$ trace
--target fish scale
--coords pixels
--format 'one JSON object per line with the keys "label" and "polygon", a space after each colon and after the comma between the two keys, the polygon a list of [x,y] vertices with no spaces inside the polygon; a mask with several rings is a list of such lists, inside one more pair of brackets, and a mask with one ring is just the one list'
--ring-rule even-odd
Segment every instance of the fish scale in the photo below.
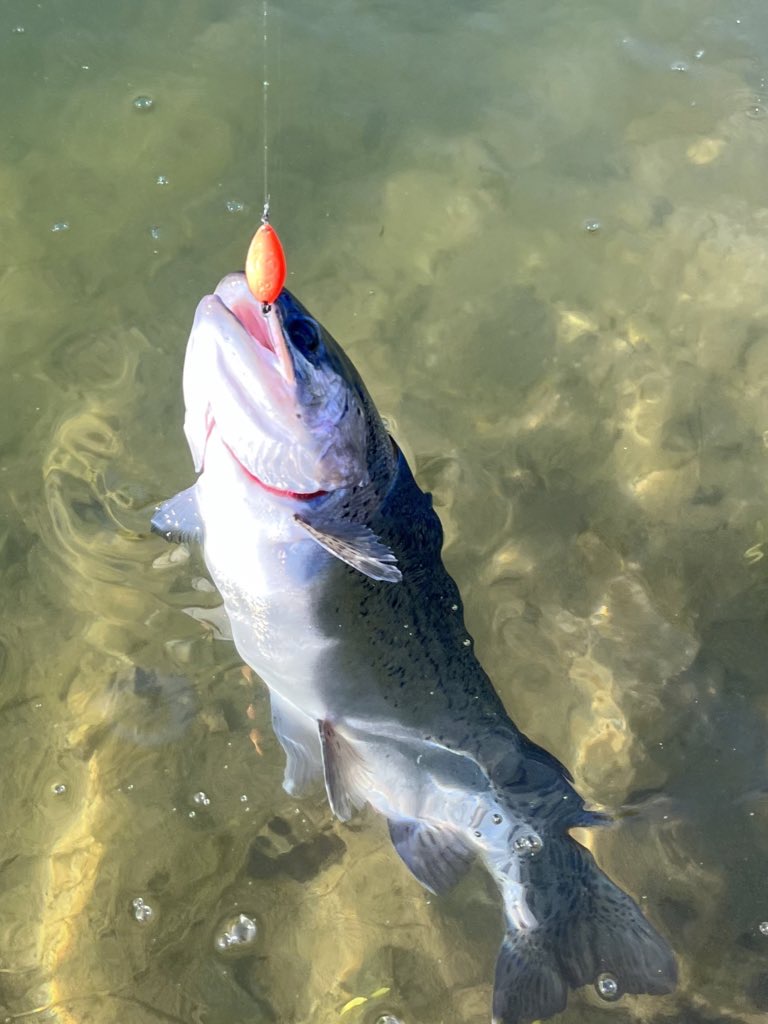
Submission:
{"label": "fish scale", "polygon": [[[158,508],[152,526],[170,540],[194,536],[202,542],[206,564],[222,596],[236,647],[270,690],[273,724],[286,756],[285,789],[298,796],[316,779],[323,779],[332,811],[344,821],[367,803],[386,818],[394,848],[417,879],[435,893],[459,881],[474,859],[480,859],[499,886],[506,933],[495,967],[493,1024],[524,1024],[549,1017],[565,1008],[568,990],[592,983],[605,999],[628,993],[666,994],[676,985],[675,957],[632,900],[600,871],[589,852],[568,834],[569,827],[599,824],[606,818],[585,808],[564,765],[517,729],[477,658],[465,626],[460,592],[441,562],[443,535],[438,517],[388,433],[356,370],[333,338],[286,289],[265,314],[240,275],[231,275],[199,306],[185,361],[186,430],[200,475],[193,487]],[[277,322],[281,334],[274,349],[269,340]]]}

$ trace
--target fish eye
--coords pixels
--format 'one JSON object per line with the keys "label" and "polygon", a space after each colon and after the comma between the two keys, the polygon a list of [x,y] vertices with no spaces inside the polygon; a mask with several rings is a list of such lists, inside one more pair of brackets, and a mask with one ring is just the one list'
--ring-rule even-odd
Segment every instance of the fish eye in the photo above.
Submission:
{"label": "fish eye", "polygon": [[289,323],[288,332],[292,343],[304,354],[313,354],[320,348],[320,335],[318,325],[306,318],[296,318]]}

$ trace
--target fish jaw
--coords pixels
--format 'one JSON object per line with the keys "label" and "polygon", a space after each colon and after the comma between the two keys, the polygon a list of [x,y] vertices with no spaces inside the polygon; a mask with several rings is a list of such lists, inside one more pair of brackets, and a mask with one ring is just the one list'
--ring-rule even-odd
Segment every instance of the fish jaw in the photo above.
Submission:
{"label": "fish jaw", "polygon": [[[375,580],[396,583],[402,579],[395,553],[372,532],[366,521],[395,478],[396,454],[381,420],[353,366],[327,331],[285,289],[272,307],[260,304],[251,294],[243,274],[232,274],[222,280],[213,294],[204,298],[198,306],[187,349],[184,369],[185,431],[197,470],[205,475],[213,449],[239,472],[222,484],[212,506],[230,510],[242,488],[279,499],[268,506],[267,517],[291,518],[293,528],[339,560]],[[307,503],[300,511],[294,505]]]}
{"label": "fish jaw", "polygon": [[329,360],[310,360],[291,339],[291,321],[280,315],[280,302],[268,310],[249,293],[244,274],[231,274],[221,281],[213,294],[205,297],[198,305],[186,353],[183,382],[186,411],[184,428],[197,472],[203,470],[207,442],[215,425],[228,449],[246,473],[274,491],[295,494],[313,494],[366,483],[367,475],[365,422],[354,388]]}

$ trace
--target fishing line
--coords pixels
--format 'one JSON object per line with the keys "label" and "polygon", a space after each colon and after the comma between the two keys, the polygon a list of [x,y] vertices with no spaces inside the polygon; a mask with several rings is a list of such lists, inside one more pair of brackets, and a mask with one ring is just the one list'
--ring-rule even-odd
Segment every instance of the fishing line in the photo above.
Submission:
{"label": "fishing line", "polygon": [[273,307],[283,288],[286,275],[285,258],[279,238],[269,222],[270,195],[269,190],[269,132],[268,109],[269,87],[268,45],[269,41],[268,22],[269,7],[268,0],[263,0],[262,7],[263,63],[262,69],[263,167],[264,201],[260,225],[252,239],[245,259],[245,278],[251,293],[261,304],[262,317],[270,338],[270,346],[277,357],[279,369],[285,380],[290,384],[295,381],[293,363]]}
{"label": "fishing line", "polygon": [[263,16],[262,20],[263,36],[262,102],[263,160],[263,178],[264,198],[262,215],[261,220],[264,225],[269,221],[269,210],[270,200],[268,180],[269,149],[268,128],[268,96],[270,84],[268,74],[268,0],[263,0]]}
{"label": "fishing line", "polygon": [[289,353],[272,309],[284,286],[286,274],[285,258],[279,238],[269,222],[270,201],[269,184],[269,143],[268,120],[269,108],[268,23],[269,5],[268,0],[262,0],[263,65],[262,71],[263,165],[264,202],[260,225],[252,239],[245,259],[245,276],[250,292],[261,304],[263,317],[269,333],[272,349],[278,357],[282,374],[290,384],[293,380],[293,365]]}

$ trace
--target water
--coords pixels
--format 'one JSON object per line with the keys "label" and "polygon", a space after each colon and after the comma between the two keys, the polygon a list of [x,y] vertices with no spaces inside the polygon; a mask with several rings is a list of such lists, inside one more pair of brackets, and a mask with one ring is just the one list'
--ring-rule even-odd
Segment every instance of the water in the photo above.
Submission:
{"label": "water", "polygon": [[[760,1021],[768,1008],[766,755],[768,359],[768,118],[768,8],[754,0],[399,2],[271,3],[270,99],[272,216],[287,248],[291,286],[348,348],[436,501],[446,532],[446,561],[462,587],[476,647],[520,727],[570,765],[584,794],[619,816],[616,824],[586,837],[604,868],[637,897],[680,954],[682,982],[674,997],[606,1004],[591,989],[572,999],[563,1021]],[[0,848],[0,1019],[135,1024],[157,1021],[486,1022],[501,912],[479,875],[445,899],[427,898],[390,851],[381,822],[333,823],[321,794],[297,804],[281,791],[282,759],[269,728],[265,696],[228,647],[198,559],[147,534],[151,506],[192,480],[181,429],[180,362],[196,300],[242,259],[261,210],[261,5],[222,0],[169,3],[6,0],[0,15],[0,185],[1,701],[4,827]],[[217,952],[216,940],[241,914],[259,928],[235,959]]]}

